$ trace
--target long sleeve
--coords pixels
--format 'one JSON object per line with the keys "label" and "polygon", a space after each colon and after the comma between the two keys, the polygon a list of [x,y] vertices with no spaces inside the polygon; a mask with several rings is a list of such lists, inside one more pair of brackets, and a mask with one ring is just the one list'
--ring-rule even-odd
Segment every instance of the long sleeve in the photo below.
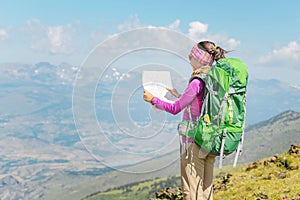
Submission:
{"label": "long sleeve", "polygon": [[[172,103],[165,102],[161,100],[158,98],[154,98],[152,102],[155,107],[159,109],[164,110],[169,113],[176,115],[180,112],[190,104],[191,104],[192,117],[193,116],[199,116],[200,114],[202,103],[201,99],[202,100],[204,93],[204,85],[203,81],[196,78],[191,81],[186,89],[179,99],[176,102]],[[183,118],[187,118],[188,120],[188,113],[185,112]]]}

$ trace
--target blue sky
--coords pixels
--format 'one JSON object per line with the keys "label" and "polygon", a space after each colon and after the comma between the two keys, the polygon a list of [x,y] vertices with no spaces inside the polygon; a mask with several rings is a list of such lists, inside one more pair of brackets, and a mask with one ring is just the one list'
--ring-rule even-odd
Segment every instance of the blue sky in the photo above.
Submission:
{"label": "blue sky", "polygon": [[168,0],[162,1],[155,0],[149,1],[134,0],[120,1],[73,1],[69,0],[59,1],[40,1],[36,0],[20,1],[14,0],[10,1],[0,1],[0,63],[34,63],[46,61],[56,64],[64,62],[79,66],[94,47],[111,35],[138,28],[151,26],[171,28],[182,33],[196,40],[209,39],[228,50],[235,50],[227,56],[239,57],[247,63],[251,75],[249,79],[278,79],[294,85],[300,85],[300,81],[297,76],[300,71],[299,65],[300,57],[300,39],[299,12],[300,2],[294,1],[275,1],[268,0],[260,1],[256,0],[250,1],[173,1]]}

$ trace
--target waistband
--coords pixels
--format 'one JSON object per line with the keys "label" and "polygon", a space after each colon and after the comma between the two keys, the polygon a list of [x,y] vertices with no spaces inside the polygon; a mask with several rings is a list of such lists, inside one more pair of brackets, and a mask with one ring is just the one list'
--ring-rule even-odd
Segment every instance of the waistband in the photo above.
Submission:
{"label": "waistband", "polygon": [[184,136],[182,136],[182,142],[184,143],[188,142],[189,143],[194,143],[194,138],[188,138]]}

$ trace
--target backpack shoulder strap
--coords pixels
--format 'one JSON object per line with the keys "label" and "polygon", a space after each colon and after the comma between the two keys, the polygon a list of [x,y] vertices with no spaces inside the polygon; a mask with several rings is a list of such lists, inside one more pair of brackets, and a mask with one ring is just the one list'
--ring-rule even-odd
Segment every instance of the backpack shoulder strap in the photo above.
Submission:
{"label": "backpack shoulder strap", "polygon": [[195,74],[190,78],[189,83],[196,78],[201,80],[205,83],[206,78],[207,74],[201,73],[197,74]]}

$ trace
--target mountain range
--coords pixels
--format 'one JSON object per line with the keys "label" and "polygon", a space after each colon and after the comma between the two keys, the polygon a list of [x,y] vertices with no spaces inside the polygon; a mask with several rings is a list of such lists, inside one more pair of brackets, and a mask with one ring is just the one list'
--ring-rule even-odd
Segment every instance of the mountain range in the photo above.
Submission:
{"label": "mountain range", "polygon": [[[130,141],[130,135],[124,135],[124,131],[113,129],[116,117],[112,111],[110,105],[116,85],[121,83],[120,90],[125,93],[132,83],[141,83],[141,72],[126,72],[113,68],[105,71],[95,90],[95,103],[96,116],[106,130],[114,130],[109,132],[108,138],[120,146],[122,150],[105,149],[101,142],[95,149],[90,149],[75,123],[72,108],[72,95],[80,67],[73,66],[66,63],[56,65],[46,62],[31,64],[0,64],[0,100],[1,104],[0,111],[0,167],[0,189],[1,199],[48,199],[48,194],[59,194],[61,190],[67,195],[78,189],[82,194],[93,192],[94,188],[83,192],[74,180],[102,185],[104,189],[122,182],[109,183],[105,182],[97,183],[97,177],[112,173],[117,169],[125,171],[129,169],[146,169],[146,162],[149,169],[161,165],[167,155],[172,155],[168,164],[159,172],[148,172],[149,177],[159,176],[172,166],[168,173],[176,173],[177,167],[172,164],[176,163],[178,145],[167,151],[161,147],[173,144],[168,137],[174,134],[176,124],[181,116],[164,116],[165,125],[162,132],[166,137],[153,137],[146,131],[139,134],[138,130],[132,133],[135,138],[151,138],[157,146],[152,148],[151,143],[143,143],[139,147]],[[300,91],[297,87],[288,85],[277,80],[250,80],[247,95],[247,124],[243,154],[240,158],[239,162],[247,162],[276,153],[282,152],[292,143],[299,141],[299,131]],[[148,115],[149,107],[142,99],[142,88],[138,88],[131,96],[126,106],[129,110],[130,122],[138,127],[147,127],[153,116],[161,117],[160,114]],[[135,158],[134,163],[118,152],[123,152],[123,148]],[[90,139],[98,144],[99,135],[94,135]],[[116,101],[116,108],[124,107],[121,101]],[[175,86],[180,84],[183,89],[186,83],[176,82]],[[125,112],[119,112],[120,116],[129,114]],[[231,163],[229,156],[224,163]],[[129,176],[125,176],[124,181],[130,180]],[[114,169],[104,163],[113,164]],[[116,160],[120,160],[120,162],[111,163]],[[155,147],[160,151],[154,151]],[[137,175],[136,179],[142,178]],[[177,143],[176,139],[172,142]]]}

